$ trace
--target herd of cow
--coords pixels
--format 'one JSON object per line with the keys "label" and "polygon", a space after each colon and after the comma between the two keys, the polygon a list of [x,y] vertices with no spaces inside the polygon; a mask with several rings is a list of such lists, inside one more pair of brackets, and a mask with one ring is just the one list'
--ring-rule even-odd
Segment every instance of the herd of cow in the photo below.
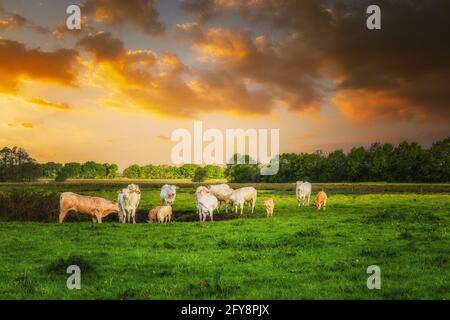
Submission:
{"label": "herd of cow", "polygon": [[[103,198],[79,195],[71,192],[65,192],[61,194],[60,203],[59,222],[62,223],[68,213],[72,211],[87,215],[91,217],[93,222],[102,223],[102,219],[113,213],[117,213],[121,223],[136,223],[136,211],[139,205],[141,198],[141,192],[139,186],[131,183],[128,187],[118,190],[118,194],[117,201],[108,200]],[[208,215],[213,222],[213,213],[216,209],[219,213],[222,206],[225,207],[226,212],[228,212],[228,207],[232,206],[236,215],[239,209],[242,216],[245,204],[249,205],[249,211],[253,214],[255,208],[257,196],[257,190],[253,187],[245,187],[234,190],[226,184],[218,184],[220,185],[202,186],[198,187],[195,192],[197,213],[199,216],[199,221],[206,221]],[[160,196],[162,204],[150,210],[148,214],[148,222],[154,222],[167,223],[171,221],[172,215],[172,209],[176,196],[177,186],[165,184],[161,189]],[[298,206],[305,205],[309,206],[312,189],[312,185],[308,182],[298,181],[296,184],[296,195]],[[318,193],[316,200],[316,205],[318,210],[326,210],[327,198],[326,194],[323,190]],[[263,204],[266,210],[267,217],[272,217],[275,205],[273,199],[269,198],[264,200]]]}

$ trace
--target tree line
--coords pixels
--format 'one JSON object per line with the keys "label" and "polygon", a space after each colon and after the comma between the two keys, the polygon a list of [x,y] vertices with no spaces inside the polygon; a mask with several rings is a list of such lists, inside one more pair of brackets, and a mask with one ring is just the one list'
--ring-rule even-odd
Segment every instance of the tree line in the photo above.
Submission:
{"label": "tree line", "polygon": [[[428,150],[415,143],[402,142],[397,146],[387,143],[374,143],[367,148],[361,147],[352,148],[348,153],[338,150],[328,153],[317,151],[313,153],[289,153],[281,154],[279,158],[279,170],[277,174],[272,176],[260,176],[260,164],[227,165],[226,174],[230,181],[235,182],[293,182],[298,180],[320,182],[362,182],[366,181],[405,182],[450,182],[450,137],[434,143]],[[246,164],[250,159],[246,155]]]}
{"label": "tree line", "polygon": [[[136,164],[130,166],[123,171],[123,176],[132,179],[190,179],[194,181],[202,181],[207,178],[212,179],[226,178],[231,182],[293,182],[299,180],[319,182],[361,182],[365,181],[408,182],[450,182],[450,177],[450,137],[434,143],[426,150],[416,143],[403,142],[396,146],[388,143],[374,143],[367,148],[361,146],[352,148],[348,153],[338,150],[328,153],[317,151],[313,153],[284,153],[279,156],[279,170],[277,174],[270,176],[262,176],[260,172],[261,164],[251,164],[249,155],[244,156],[246,164],[229,164],[225,167],[214,165],[200,166],[196,164],[185,164],[181,166],[157,165],[151,165],[140,166]],[[0,181],[31,181],[41,178],[54,179],[61,182],[68,178],[83,179],[112,179],[119,176],[118,165],[106,163],[102,164],[91,161],[83,163],[72,162],[64,164],[52,162],[41,164],[37,163],[24,149],[18,147],[8,148],[0,149]],[[239,155],[235,155],[235,161]]]}

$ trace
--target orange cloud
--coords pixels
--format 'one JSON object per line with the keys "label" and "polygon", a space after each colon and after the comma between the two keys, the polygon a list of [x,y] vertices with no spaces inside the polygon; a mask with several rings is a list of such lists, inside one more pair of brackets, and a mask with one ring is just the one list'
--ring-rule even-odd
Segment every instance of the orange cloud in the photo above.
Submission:
{"label": "orange cloud", "polygon": [[388,91],[376,90],[363,90],[365,89],[351,90],[340,90],[332,100],[331,100],[346,117],[354,122],[365,123],[370,121],[387,120],[411,119],[415,118],[421,121],[444,122],[448,122],[447,118],[442,118],[439,113],[434,112],[432,109],[424,109],[419,105],[415,104],[401,96],[398,91],[394,90]]}
{"label": "orange cloud", "polygon": [[15,121],[7,124],[9,125],[7,126],[14,127],[20,126],[27,129],[32,129],[34,128],[34,124],[30,122],[18,120]]}
{"label": "orange cloud", "polygon": [[64,85],[74,85],[77,78],[78,54],[75,50],[61,49],[51,52],[43,51],[39,49],[27,49],[24,44],[16,41],[4,39],[0,39],[0,92],[6,92],[13,93],[17,91],[18,85],[22,79],[32,79],[48,81]]}
{"label": "orange cloud", "polygon": [[132,24],[136,26],[145,33],[151,35],[159,35],[164,31],[164,27],[162,23],[159,19],[159,14],[154,0],[130,0],[126,1],[120,0],[87,0],[84,5],[84,9],[87,14],[94,17],[98,22],[102,22],[113,25],[120,25],[126,23]]}
{"label": "orange cloud", "polygon": [[67,110],[71,109],[71,106],[70,105],[66,103],[56,102],[52,102],[42,98],[38,97],[33,97],[35,98],[26,98],[25,100],[30,103],[31,103],[44,107],[57,109],[62,110]]}

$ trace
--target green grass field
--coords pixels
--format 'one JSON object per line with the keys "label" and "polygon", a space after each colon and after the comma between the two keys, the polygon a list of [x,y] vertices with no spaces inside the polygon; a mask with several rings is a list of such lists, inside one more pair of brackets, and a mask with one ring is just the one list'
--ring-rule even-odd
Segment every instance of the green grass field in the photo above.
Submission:
{"label": "green grass field", "polygon": [[[146,224],[124,225],[111,221],[98,225],[86,220],[61,224],[23,221],[0,221],[0,299],[450,299],[450,194],[446,192],[395,192],[382,187],[378,193],[362,193],[354,186],[352,191],[324,186],[329,195],[328,211],[318,213],[313,206],[300,208],[296,206],[295,194],[287,188],[259,189],[256,212],[254,216],[215,215],[218,221],[202,223],[190,221],[196,219],[193,188],[187,184],[179,190],[174,207],[176,221],[169,225]],[[1,185],[0,193],[15,188],[53,192],[68,189],[84,194],[115,199],[115,186],[102,185],[98,187],[81,183],[73,186],[65,185]],[[149,209],[159,203],[159,190],[153,186],[144,187],[139,212],[141,222]],[[66,269],[71,263],[81,266],[81,290],[67,290],[66,285]],[[371,265],[378,265],[381,269],[381,290],[368,290],[366,268]],[[267,219],[261,202],[268,197],[273,197],[276,203],[274,217]]]}

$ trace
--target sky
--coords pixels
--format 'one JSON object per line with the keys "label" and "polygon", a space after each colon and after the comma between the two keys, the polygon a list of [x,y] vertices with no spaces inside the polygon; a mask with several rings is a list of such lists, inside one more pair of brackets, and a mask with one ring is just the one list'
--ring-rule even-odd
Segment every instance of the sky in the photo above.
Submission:
{"label": "sky", "polygon": [[[312,0],[91,0],[79,1],[82,17],[81,30],[68,30],[65,26],[67,6],[78,2],[61,0],[0,0],[0,147],[22,146],[39,162],[82,162],[91,160],[118,164],[121,169],[133,164],[171,164],[170,153],[176,142],[170,140],[171,133],[178,128],[193,130],[194,120],[203,121],[204,128],[231,129],[235,128],[280,129],[280,152],[303,152],[343,150],[376,142],[416,141],[427,147],[434,141],[450,136],[450,31],[447,20],[450,2],[445,0],[420,1]],[[376,3],[381,9],[381,30],[368,30],[366,7]]]}

